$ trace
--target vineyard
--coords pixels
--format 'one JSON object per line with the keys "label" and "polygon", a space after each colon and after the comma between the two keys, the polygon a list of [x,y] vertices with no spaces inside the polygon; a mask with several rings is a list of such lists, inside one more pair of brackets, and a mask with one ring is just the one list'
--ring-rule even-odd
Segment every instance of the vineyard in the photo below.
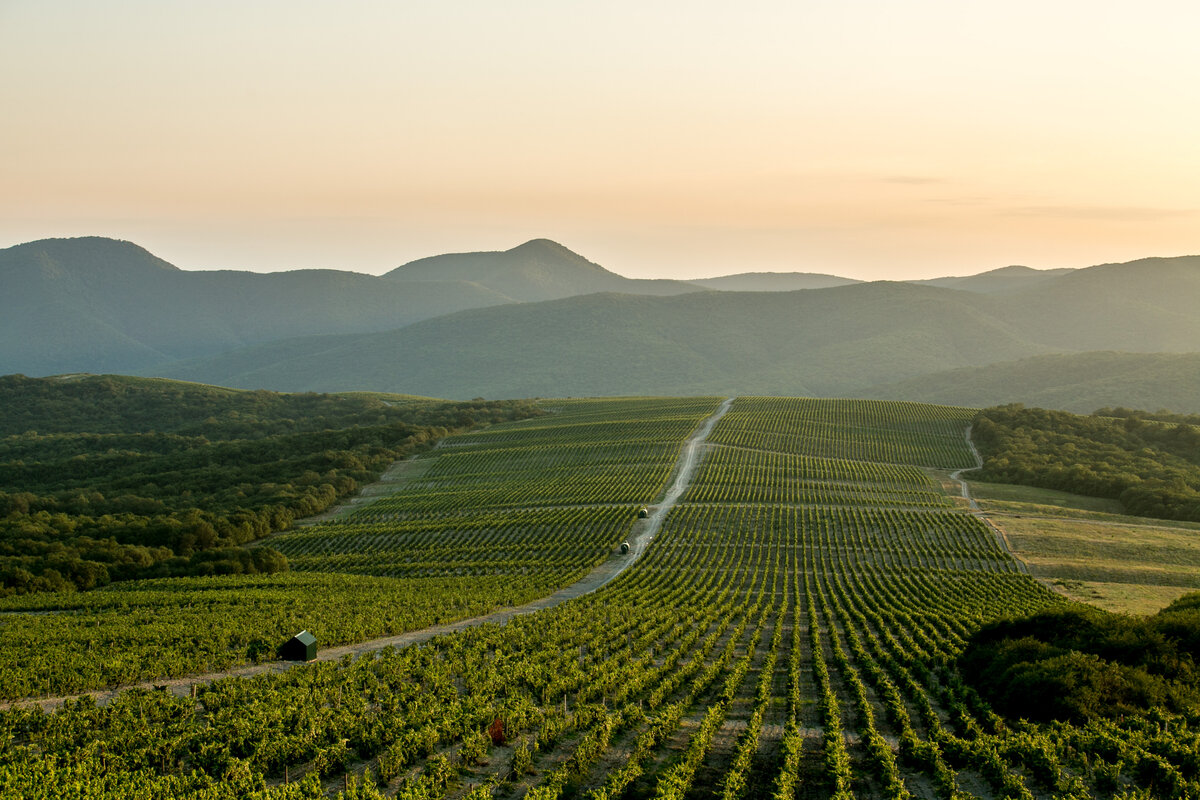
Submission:
{"label": "vineyard", "polygon": [[[501,625],[482,625],[411,647],[245,679],[217,680],[185,698],[162,692],[128,691],[106,705],[70,701],[52,714],[21,706],[0,713],[0,796],[13,797],[373,798],[761,798],[1190,798],[1200,796],[1200,719],[1162,712],[1149,719],[1042,725],[1002,720],[959,675],[955,660],[974,630],[998,617],[1060,607],[1064,602],[1021,573],[981,521],[954,508],[920,467],[949,469],[974,465],[963,437],[970,411],[898,403],[740,397],[708,436],[700,469],[643,556],[603,589]],[[552,416],[499,425],[442,442],[398,493],[333,521],[272,539],[308,581],[353,571],[384,586],[439,579],[552,586],[604,560],[632,527],[635,507],[661,499],[687,436],[718,407],[715,399],[691,401],[555,401]]]}
{"label": "vineyard", "polygon": [[293,569],[406,577],[438,575],[508,575],[544,594],[577,578],[607,558],[627,535],[636,509],[661,497],[687,437],[718,405],[715,399],[578,402],[559,401],[556,414],[448,438],[402,490],[339,519],[273,540],[272,545],[288,556]]}

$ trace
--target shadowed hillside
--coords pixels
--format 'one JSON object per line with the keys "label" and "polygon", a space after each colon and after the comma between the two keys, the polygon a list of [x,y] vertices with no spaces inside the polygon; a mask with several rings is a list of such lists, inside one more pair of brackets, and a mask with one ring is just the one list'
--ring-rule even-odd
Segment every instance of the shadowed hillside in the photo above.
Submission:
{"label": "shadowed hillside", "polygon": [[1106,352],[1043,355],[1015,361],[955,369],[872,388],[862,396],[884,399],[901,399],[978,407],[1016,402],[1028,405],[1086,413],[1102,407],[1165,408],[1184,413],[1200,413],[1200,353],[1126,353]]}
{"label": "shadowed hillside", "polygon": [[787,293],[701,293],[662,298],[606,294],[463,312],[380,335],[318,338],[304,343],[288,342],[172,368],[169,375],[239,386],[394,389],[451,397],[508,397],[573,395],[744,393],[832,395],[865,388],[884,379],[934,371],[946,365],[974,363],[1002,352],[1007,359],[1043,349],[997,319],[986,297],[891,282]]}

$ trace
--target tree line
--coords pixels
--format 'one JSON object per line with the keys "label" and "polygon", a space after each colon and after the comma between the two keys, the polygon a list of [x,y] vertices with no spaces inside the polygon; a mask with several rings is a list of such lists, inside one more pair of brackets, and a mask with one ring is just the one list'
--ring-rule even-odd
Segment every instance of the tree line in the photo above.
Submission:
{"label": "tree line", "polygon": [[195,575],[286,571],[286,557],[267,547],[244,550],[242,546],[288,527],[297,519],[319,513],[376,478],[391,462],[427,448],[450,431],[542,413],[524,401],[458,403],[419,399],[237,391],[169,381],[102,376],[70,380],[5,376],[0,383],[0,471],[0,594],[94,588],[116,580],[186,574]]}
{"label": "tree line", "polygon": [[1159,518],[1200,521],[1200,428],[1186,421],[1160,420],[1158,416],[1124,409],[1103,409],[1092,416],[1025,407],[1017,404],[982,410],[974,421],[972,435],[985,461],[982,470],[976,474],[979,480],[1027,485],[1119,500],[1128,513]]}

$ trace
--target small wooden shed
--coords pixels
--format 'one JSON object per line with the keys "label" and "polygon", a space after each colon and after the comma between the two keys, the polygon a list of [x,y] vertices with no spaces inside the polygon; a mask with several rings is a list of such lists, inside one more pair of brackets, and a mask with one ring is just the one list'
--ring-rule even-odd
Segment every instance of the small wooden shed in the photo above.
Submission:
{"label": "small wooden shed", "polygon": [[317,655],[317,646],[315,637],[308,630],[304,630],[293,637],[280,648],[280,656],[283,660],[294,661],[313,661]]}

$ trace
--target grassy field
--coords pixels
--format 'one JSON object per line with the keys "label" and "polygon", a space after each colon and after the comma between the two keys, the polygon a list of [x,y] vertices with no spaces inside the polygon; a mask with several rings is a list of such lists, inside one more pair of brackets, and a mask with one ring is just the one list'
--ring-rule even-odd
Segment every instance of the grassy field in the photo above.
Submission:
{"label": "grassy field", "polygon": [[1152,614],[1182,595],[1200,588],[1200,524],[1143,518],[1123,514],[1119,501],[1031,487],[971,482],[971,491],[994,524],[1003,530],[1014,553],[1029,566],[1030,572],[1067,596],[1117,613]]}
{"label": "grassy field", "polygon": [[1091,516],[1098,513],[1114,516],[1122,516],[1124,509],[1118,500],[1090,497],[1059,491],[1019,485],[978,482],[972,481],[970,485],[972,494],[983,507],[992,510],[1019,513],[1045,514],[1055,516]]}

